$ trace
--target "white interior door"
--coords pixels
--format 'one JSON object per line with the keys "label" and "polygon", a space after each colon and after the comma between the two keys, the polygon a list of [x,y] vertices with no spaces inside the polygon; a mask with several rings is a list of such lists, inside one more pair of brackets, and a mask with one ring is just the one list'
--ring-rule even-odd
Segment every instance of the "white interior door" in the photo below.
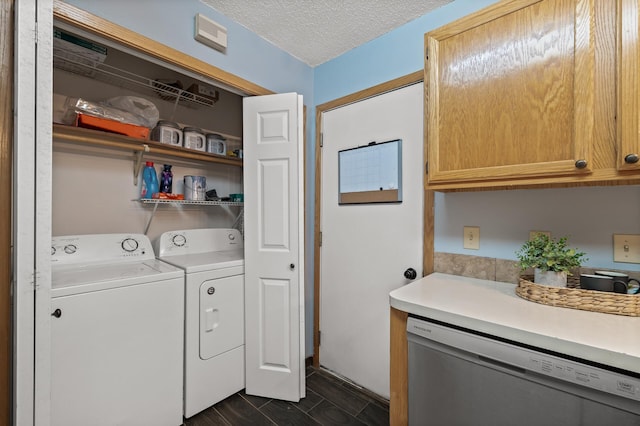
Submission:
{"label": "white interior door", "polygon": [[51,263],[50,259],[51,235],[51,181],[52,51],[53,0],[16,0],[14,15],[15,22],[14,59],[14,95],[13,191],[12,195],[13,213],[12,234],[13,292],[13,367],[12,422],[17,425],[49,426],[50,400],[50,332],[51,312],[50,307]]}
{"label": "white interior door", "polygon": [[[323,142],[322,155],[322,194],[321,223],[322,237],[320,275],[320,364],[325,367],[382,396],[389,398],[389,292],[408,282],[404,275],[405,270],[412,268],[422,277],[423,204],[423,84],[419,83],[323,113],[322,121]],[[370,204],[338,205],[338,151],[368,144],[372,141],[382,142],[394,139],[402,139],[402,202],[394,204]]]}
{"label": "white interior door", "polygon": [[304,293],[303,280],[304,238],[303,201],[303,109],[302,96],[294,93],[244,98],[243,103],[244,190],[245,210],[245,310],[246,390],[248,394],[293,401],[297,401],[305,395],[304,366]]}

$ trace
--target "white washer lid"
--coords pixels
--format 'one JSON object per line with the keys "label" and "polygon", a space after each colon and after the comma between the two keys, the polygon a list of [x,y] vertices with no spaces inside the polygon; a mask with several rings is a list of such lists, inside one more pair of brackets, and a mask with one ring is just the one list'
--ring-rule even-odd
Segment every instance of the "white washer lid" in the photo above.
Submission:
{"label": "white washer lid", "polygon": [[57,266],[52,266],[52,286],[51,293],[52,297],[56,297],[114,288],[154,282],[177,278],[183,278],[184,272],[180,269],[156,259],[139,262],[112,263]]}
{"label": "white washer lid", "polygon": [[174,255],[159,257],[162,260],[184,269],[188,273],[216,270],[240,266],[244,266],[244,249],[237,249],[239,250],[218,251],[180,255]]}

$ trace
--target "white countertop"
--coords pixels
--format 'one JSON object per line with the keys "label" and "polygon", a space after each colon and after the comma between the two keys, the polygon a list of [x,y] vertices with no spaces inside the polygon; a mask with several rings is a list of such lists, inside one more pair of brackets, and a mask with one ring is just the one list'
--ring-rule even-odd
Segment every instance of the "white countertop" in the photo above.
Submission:
{"label": "white countertop", "polygon": [[634,372],[640,373],[640,318],[592,312],[545,305],[525,300],[515,294],[515,284],[470,278],[439,273],[435,273],[390,292],[390,305],[399,310],[519,342]]}

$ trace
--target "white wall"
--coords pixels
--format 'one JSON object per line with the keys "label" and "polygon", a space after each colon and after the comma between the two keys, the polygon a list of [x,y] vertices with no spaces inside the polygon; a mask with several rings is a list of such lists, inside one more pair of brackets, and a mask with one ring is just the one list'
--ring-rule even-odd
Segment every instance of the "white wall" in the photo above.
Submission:
{"label": "white wall", "polygon": [[[53,236],[102,233],[143,233],[152,213],[153,206],[138,202],[142,172],[137,187],[133,183],[133,155],[129,152],[114,155],[113,151],[108,153],[92,152],[83,153],[69,152],[57,144],[53,154],[53,175],[52,232]],[[210,227],[230,227],[239,213],[239,207],[187,205],[183,206],[161,205],[156,211],[147,235],[153,240],[166,231],[180,229],[190,229]],[[165,163],[173,165],[174,193],[183,193],[183,176],[188,175],[206,176],[207,189],[215,188],[219,196],[227,196],[231,193],[241,192],[241,168],[218,164],[205,168],[192,164],[151,157],[144,157],[155,162],[156,171],[160,171]]]}

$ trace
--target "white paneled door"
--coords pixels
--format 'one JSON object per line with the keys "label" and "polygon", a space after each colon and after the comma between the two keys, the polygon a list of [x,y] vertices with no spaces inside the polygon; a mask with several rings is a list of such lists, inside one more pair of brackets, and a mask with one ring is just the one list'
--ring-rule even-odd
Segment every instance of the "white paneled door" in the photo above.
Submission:
{"label": "white paneled door", "polygon": [[[418,277],[422,276],[423,208],[423,83],[418,83],[323,113],[322,120],[323,143],[322,154],[322,195],[321,218],[322,239],[320,269],[320,364],[325,367],[382,396],[389,398],[389,292],[409,282],[403,273],[411,267]],[[373,141],[381,142],[402,139],[402,202],[386,204],[362,204],[338,205],[338,151],[368,144]]]}
{"label": "white paneled door", "polygon": [[295,401],[305,396],[304,365],[304,278],[303,162],[303,109],[302,96],[292,93],[245,98],[243,102],[243,117],[245,236],[245,300],[246,394]]}
{"label": "white paneled door", "polygon": [[13,207],[12,240],[13,352],[13,365],[12,424],[48,426],[50,409],[50,343],[51,311],[50,297],[51,275],[51,177],[52,57],[52,44],[53,0],[15,0],[15,6],[12,11],[15,20],[13,112],[14,116],[13,167],[13,189],[11,200]]}

